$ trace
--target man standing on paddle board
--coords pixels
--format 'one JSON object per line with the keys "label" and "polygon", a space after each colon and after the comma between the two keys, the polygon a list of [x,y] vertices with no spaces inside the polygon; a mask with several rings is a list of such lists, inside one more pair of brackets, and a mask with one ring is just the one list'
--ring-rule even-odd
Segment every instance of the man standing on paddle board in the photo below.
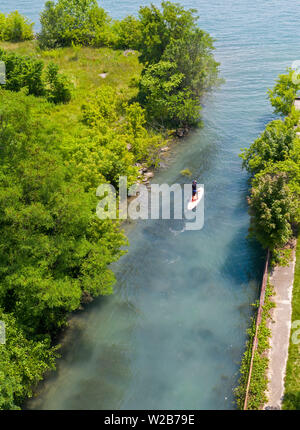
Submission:
{"label": "man standing on paddle board", "polygon": [[193,180],[192,187],[192,201],[198,200],[197,199],[197,181],[195,180]]}

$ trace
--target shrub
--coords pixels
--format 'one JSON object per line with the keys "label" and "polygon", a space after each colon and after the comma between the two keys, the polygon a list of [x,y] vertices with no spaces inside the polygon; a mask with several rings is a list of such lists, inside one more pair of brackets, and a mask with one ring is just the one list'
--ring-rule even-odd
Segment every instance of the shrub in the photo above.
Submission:
{"label": "shrub", "polygon": [[294,146],[294,142],[296,137],[296,133],[294,129],[288,126],[282,120],[275,120],[268,124],[265,130],[258,139],[256,139],[249,149],[245,149],[242,154],[243,162],[243,166],[250,172],[255,174],[262,170],[270,163],[274,163],[285,160],[289,155]]}
{"label": "shrub", "polygon": [[41,48],[55,48],[61,46],[69,46],[73,43],[80,45],[87,45],[102,46],[108,42],[110,35],[109,25],[110,20],[109,16],[103,9],[99,7],[96,0],[58,0],[58,2],[49,1],[45,4],[45,8],[41,15],[41,23],[42,29],[38,37]]}
{"label": "shrub", "polygon": [[23,88],[27,89],[28,93],[37,96],[46,96],[49,101],[55,103],[66,103],[70,101],[72,96],[71,89],[71,84],[68,78],[64,74],[60,74],[58,65],[51,62],[46,69],[44,74],[44,62],[30,57],[18,55],[12,52],[6,52],[0,48],[0,61],[4,61],[6,66],[6,81],[4,87],[5,89],[17,92]]}
{"label": "shrub", "polygon": [[260,177],[258,181],[254,182],[249,200],[251,220],[250,229],[250,234],[258,240],[264,248],[268,248],[272,251],[276,249],[284,246],[292,235],[291,223],[292,223],[296,214],[296,207],[294,199],[287,185],[287,176],[282,172],[277,175],[272,175],[268,174]]}
{"label": "shrub", "polygon": [[45,79],[48,86],[46,90],[46,95],[48,100],[56,104],[61,103],[68,103],[71,99],[72,95],[71,90],[71,84],[67,76],[63,74],[59,74],[59,69],[58,65],[51,62],[48,66],[46,70],[46,77]]}
{"label": "shrub", "polygon": [[138,50],[141,43],[142,31],[141,24],[139,20],[132,16],[128,16],[120,21],[115,21],[112,29],[115,34],[115,38],[114,47],[118,49],[127,49]]}
{"label": "shrub", "polygon": [[32,94],[36,96],[40,96],[44,94],[44,85],[42,77],[43,67],[43,62],[27,56],[21,56],[11,52],[6,52],[0,48],[0,61],[5,62],[6,68],[6,80],[5,89],[13,91],[19,91],[23,88],[27,88],[29,94]]}
{"label": "shrub", "polygon": [[162,126],[178,126],[195,125],[199,121],[201,108],[199,100],[195,98],[189,89],[183,87],[184,75],[178,71],[176,64],[171,62],[161,61],[154,65],[150,65],[145,71],[140,81],[139,102],[146,108],[148,119]]}
{"label": "shrub", "polygon": [[285,116],[291,113],[292,108],[297,92],[300,88],[300,83],[299,76],[296,82],[294,82],[293,77],[295,72],[289,68],[287,74],[279,75],[279,78],[277,79],[275,87],[271,90],[268,91],[269,99],[271,104],[274,108],[274,112]]}
{"label": "shrub", "polygon": [[117,94],[116,90],[109,86],[103,86],[98,89],[90,100],[82,106],[83,122],[88,125],[103,125],[107,122],[113,122],[117,120],[118,116],[118,110],[120,109],[121,101]]}
{"label": "shrub", "polygon": [[14,11],[6,16],[4,14],[0,14],[0,40],[16,42],[28,40],[32,40],[34,38],[33,29],[33,24],[26,18],[20,15],[18,11]]}

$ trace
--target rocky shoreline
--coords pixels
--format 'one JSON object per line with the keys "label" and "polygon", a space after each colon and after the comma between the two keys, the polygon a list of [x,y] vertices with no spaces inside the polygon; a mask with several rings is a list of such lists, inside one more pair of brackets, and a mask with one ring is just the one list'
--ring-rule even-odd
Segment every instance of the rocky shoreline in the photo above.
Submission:
{"label": "rocky shoreline", "polygon": [[[191,129],[187,128],[180,128],[172,132],[173,139],[170,140],[169,146],[162,147],[160,150],[160,157],[162,157],[162,160],[160,159],[159,167],[164,167],[163,160],[165,160],[170,153],[171,149],[183,138],[187,137]],[[155,174],[155,168],[151,167],[148,167],[144,164],[140,163],[136,163],[135,166],[139,168],[138,184],[143,184],[147,186],[151,185],[150,184],[150,180],[154,178]]]}

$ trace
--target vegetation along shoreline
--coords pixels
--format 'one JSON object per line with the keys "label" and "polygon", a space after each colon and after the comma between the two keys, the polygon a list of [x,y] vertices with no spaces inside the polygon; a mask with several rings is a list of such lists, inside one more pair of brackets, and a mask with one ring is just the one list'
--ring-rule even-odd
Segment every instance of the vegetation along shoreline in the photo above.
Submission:
{"label": "vegetation along shoreline", "polygon": [[[242,151],[243,165],[251,175],[251,188],[248,200],[250,217],[250,236],[254,237],[271,255],[270,265],[268,269],[268,278],[280,286],[284,285],[284,275],[281,274],[280,267],[285,266],[284,274],[294,279],[294,262],[290,260],[294,257],[294,250],[299,228],[300,166],[300,146],[299,131],[300,111],[297,104],[297,96],[300,89],[300,81],[294,70],[288,69],[286,73],[279,76],[273,89],[267,92],[275,113],[283,117],[269,123],[264,131],[249,148]],[[274,407],[295,409],[299,409],[299,399],[291,381],[291,371],[294,378],[298,383],[300,377],[299,366],[299,345],[292,342],[293,331],[291,332],[288,365],[286,374],[286,355],[283,355],[277,364],[271,349],[279,346],[274,344],[274,336],[280,339],[279,333],[274,334],[274,330],[281,330],[278,318],[284,318],[283,326],[289,328],[291,324],[289,310],[279,313],[271,309],[282,304],[276,294],[276,288],[268,282],[266,297],[263,306],[263,316],[259,326],[257,348],[252,349],[256,316],[253,321],[253,326],[248,332],[249,338],[241,365],[241,375],[239,385],[235,390],[238,407],[243,410],[245,403],[245,396],[247,396],[247,409],[258,409],[269,408],[274,402]],[[296,268],[293,292],[293,308],[292,321],[296,321],[295,316],[298,311],[295,304],[299,302],[299,281]],[[285,394],[278,398],[278,392],[272,392],[273,385],[269,378],[281,379],[285,379]],[[254,356],[250,385],[247,385],[251,360],[248,358]],[[299,251],[296,258],[296,265],[299,266]],[[292,298],[288,297],[289,305],[290,307]],[[287,287],[292,288],[288,279]]]}
{"label": "vegetation along shoreline", "polygon": [[6,15],[0,13],[0,60],[6,65],[6,79],[0,89],[0,132],[1,152],[0,171],[1,231],[0,256],[0,319],[6,323],[6,345],[0,345],[0,409],[20,409],[45,373],[54,369],[59,349],[53,342],[67,323],[68,316],[95,297],[112,294],[115,277],[109,266],[123,255],[127,240],[117,221],[97,219],[95,210],[97,203],[95,192],[100,183],[110,183],[117,188],[119,176],[128,176],[128,186],[151,177],[151,170],[157,167],[162,153],[166,153],[171,136],[183,137],[189,129],[200,124],[201,97],[219,82],[219,65],[213,57],[213,39],[198,27],[196,12],[170,2],[162,2],[161,7],[149,6],[141,7],[137,18],[130,16],[114,22],[95,0],[60,0],[47,3],[41,15],[41,31],[35,37],[32,24],[17,12]]}

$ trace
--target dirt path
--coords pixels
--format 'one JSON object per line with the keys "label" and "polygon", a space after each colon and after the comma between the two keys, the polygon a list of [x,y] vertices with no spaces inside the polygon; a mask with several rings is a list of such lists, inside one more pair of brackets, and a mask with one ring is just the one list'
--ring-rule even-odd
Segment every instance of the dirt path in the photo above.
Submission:
{"label": "dirt path", "polygon": [[294,277],[295,263],[295,248],[293,248],[292,260],[288,267],[276,267],[270,277],[270,282],[273,286],[276,294],[273,299],[277,306],[271,312],[272,321],[269,322],[269,327],[271,330],[270,348],[268,352],[269,363],[268,376],[268,389],[267,396],[269,400],[264,407],[264,409],[281,409],[284,392],[284,381],[288,356],[289,342],[291,325],[292,307],[292,293]]}

